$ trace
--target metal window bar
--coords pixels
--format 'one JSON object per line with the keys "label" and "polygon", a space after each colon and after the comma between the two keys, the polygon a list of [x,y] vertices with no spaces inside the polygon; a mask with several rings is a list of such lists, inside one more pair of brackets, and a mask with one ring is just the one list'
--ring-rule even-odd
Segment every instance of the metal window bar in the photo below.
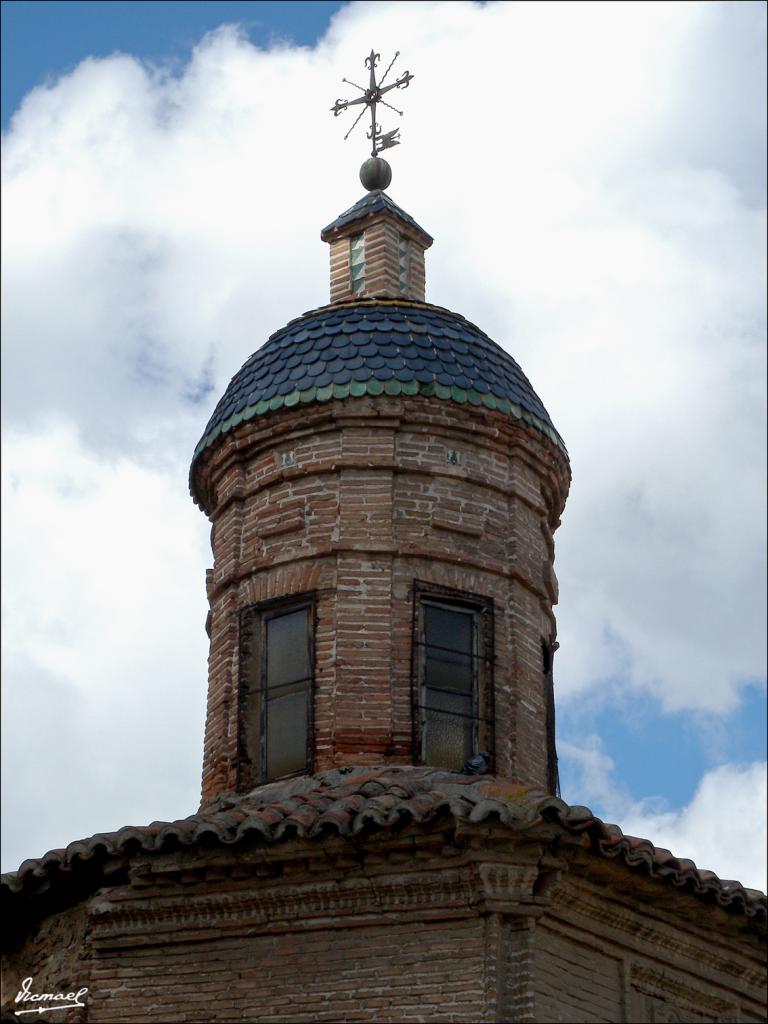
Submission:
{"label": "metal window bar", "polygon": [[483,661],[489,663],[493,661],[493,657],[488,654],[479,654],[474,651],[472,652],[463,651],[453,648],[449,648],[434,644],[427,641],[417,640],[416,647],[422,647],[429,650],[442,651],[449,653],[458,654],[464,657],[479,661]]}
{"label": "metal window bar", "polygon": [[[418,705],[421,730],[421,759],[427,763],[429,759],[428,749],[430,741],[429,716],[442,716],[456,720],[465,720],[472,723],[472,734],[469,738],[469,747],[476,748],[478,740],[478,726],[480,719],[478,712],[478,674],[477,662],[483,660],[478,654],[478,615],[477,610],[423,598],[420,604],[419,628],[417,646],[424,650],[420,660],[420,690],[422,697]],[[425,611],[429,606],[469,616],[471,621],[471,651],[461,651],[430,643],[426,635],[426,620]],[[428,651],[439,650],[466,658],[470,667],[468,691],[449,690],[427,684],[426,677]],[[453,696],[462,695],[470,699],[473,710],[471,714],[428,707],[423,701],[425,695],[430,692],[443,692]]]}
{"label": "metal window bar", "polygon": [[[416,705],[420,710],[424,710],[434,714],[458,717],[466,718],[475,721],[491,724],[491,719],[482,716],[477,714],[469,714],[461,712],[437,708],[422,704]],[[457,691],[441,690],[434,687],[427,687],[430,691],[434,690],[452,695],[456,695]]]}
{"label": "metal window bar", "polygon": [[[482,596],[440,588],[435,589],[429,584],[415,579],[411,594],[413,632],[410,661],[412,685],[411,708],[412,748],[416,756],[425,762],[425,720],[428,713],[448,717],[452,712],[429,708],[421,702],[424,694],[430,690],[425,685],[424,673],[430,646],[435,648],[435,656],[441,649],[469,656],[473,669],[473,695],[475,699],[475,711],[484,710],[485,715],[468,716],[473,719],[474,743],[480,742],[487,750],[495,751],[495,704],[494,681],[496,658],[495,652],[493,602]],[[429,606],[463,612],[474,617],[474,648],[472,652],[456,652],[438,645],[430,645],[423,640],[424,609]],[[451,696],[461,691],[450,691]]]}
{"label": "metal window bar", "polygon": [[265,693],[270,694],[290,686],[298,686],[307,683],[311,683],[313,678],[312,676],[305,676],[307,677],[284,683],[271,686],[252,688],[250,692],[253,693]]}
{"label": "metal window bar", "polygon": [[[294,692],[306,694],[306,745],[304,765],[287,774],[288,776],[300,774],[308,769],[311,764],[312,738],[312,690],[313,674],[302,678],[273,686],[265,685],[251,691],[266,695],[260,701],[260,775],[263,782],[272,781],[269,771],[268,726],[270,695],[289,686],[303,685]],[[261,680],[267,682],[268,677],[266,632],[269,622],[277,618],[303,611],[306,615],[306,635],[308,664],[311,670],[314,664],[314,648],[313,641],[314,627],[313,604],[304,602],[296,606],[280,608],[264,613],[261,622]],[[282,773],[278,777],[287,777]]]}

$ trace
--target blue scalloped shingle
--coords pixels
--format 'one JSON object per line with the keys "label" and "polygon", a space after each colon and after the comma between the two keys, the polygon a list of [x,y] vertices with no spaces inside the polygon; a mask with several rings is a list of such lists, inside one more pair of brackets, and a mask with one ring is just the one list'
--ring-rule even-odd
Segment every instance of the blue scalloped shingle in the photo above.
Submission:
{"label": "blue scalloped shingle", "polygon": [[215,409],[196,451],[196,457],[233,413],[246,413],[260,402],[276,398],[279,404],[290,394],[333,385],[346,386],[351,382],[390,381],[427,387],[436,384],[455,389],[454,400],[470,400],[476,405],[480,394],[487,401],[506,400],[521,408],[548,436],[558,439],[546,410],[515,360],[475,326],[448,310],[406,302],[386,301],[376,304],[364,300],[359,304],[329,307],[305,314],[276,333],[247,361],[233,379]]}

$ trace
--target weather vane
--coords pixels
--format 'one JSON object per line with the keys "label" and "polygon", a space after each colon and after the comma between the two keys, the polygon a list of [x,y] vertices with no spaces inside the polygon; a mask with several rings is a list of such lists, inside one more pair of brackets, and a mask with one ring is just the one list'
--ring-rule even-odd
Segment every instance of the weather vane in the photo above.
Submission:
{"label": "weather vane", "polygon": [[399,144],[399,128],[383,133],[376,119],[377,104],[384,106],[402,116],[402,112],[384,100],[382,96],[394,89],[407,88],[414,76],[407,70],[399,78],[388,85],[383,84],[399,55],[399,51],[396,52],[389,66],[380,80],[376,81],[375,71],[381,55],[372,50],[364,62],[370,74],[367,90],[345,78],[342,81],[358,89],[363,95],[351,100],[337,99],[331,110],[336,117],[350,106],[362,105],[362,109],[344,137],[346,140],[369,108],[371,113],[371,128],[367,135],[372,144],[371,159],[364,164],[361,170],[361,179],[367,189],[386,188],[391,178],[391,170],[386,162],[378,159],[379,154],[384,150]]}

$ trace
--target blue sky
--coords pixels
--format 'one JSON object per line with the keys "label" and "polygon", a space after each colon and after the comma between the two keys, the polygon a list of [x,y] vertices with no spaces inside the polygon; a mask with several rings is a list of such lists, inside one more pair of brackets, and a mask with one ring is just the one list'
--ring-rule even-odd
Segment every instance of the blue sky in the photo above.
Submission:
{"label": "blue sky", "polygon": [[[36,713],[49,731],[32,766],[17,730],[4,745],[18,830],[6,839],[4,869],[82,834],[195,810],[205,698],[204,569],[209,563],[208,526],[188,498],[184,474],[209,410],[200,408],[201,380],[219,393],[250,352],[292,317],[327,300],[326,255],[317,231],[358,198],[357,166],[366,151],[327,111],[373,42],[414,72],[390,193],[437,238],[428,258],[428,299],[461,311],[507,348],[524,367],[568,445],[575,480],[556,540],[561,648],[554,663],[563,796],[601,814],[726,874],[752,870],[733,816],[754,797],[755,766],[765,761],[764,494],[764,466],[765,10],[761,3],[638,5],[532,4],[93,2],[3,0],[2,24],[6,207],[4,346],[5,528],[22,539],[6,552],[6,728]],[[122,517],[121,551],[102,540],[122,566],[125,593],[104,595],[98,557],[85,564],[75,555],[115,513]],[[126,790],[119,769],[147,728],[135,687],[176,723],[173,746],[155,723],[143,739],[158,757]],[[142,653],[126,644],[118,672],[106,641],[119,621],[143,637]],[[83,810],[42,827],[51,802],[66,806],[72,785],[88,793]],[[306,153],[290,127],[300,121],[314,151],[310,190],[303,176]],[[104,724],[118,707],[126,735],[107,744]],[[36,527],[41,505],[56,515],[57,534]],[[98,778],[79,762],[82,748],[101,758]],[[75,615],[61,616],[72,588],[80,595]],[[154,586],[148,595],[140,565],[153,564]],[[707,804],[706,779],[717,781],[718,800]],[[56,731],[74,710],[70,741]],[[734,842],[722,851],[707,827]],[[155,624],[172,605],[173,623]],[[174,694],[185,693],[181,720]]]}
{"label": "blue sky", "polygon": [[[604,751],[615,764],[615,775],[636,800],[651,799],[667,808],[684,805],[690,801],[704,772],[719,762],[763,761],[766,756],[766,704],[764,687],[758,682],[743,689],[740,703],[731,715],[663,711],[658,702],[645,695],[625,697],[618,708],[614,702],[601,707],[599,699],[584,706],[571,702],[561,705],[558,711],[558,731],[571,739],[593,732],[600,736]],[[577,798],[578,777],[572,778],[572,767],[566,759],[563,782],[572,800]]]}
{"label": "blue sky", "polygon": [[262,3],[249,0],[195,0],[191,2],[176,0],[44,0],[3,0],[0,12],[2,24],[2,124],[4,128],[26,92],[37,85],[72,69],[86,56],[107,56],[116,51],[133,53],[149,61],[176,61],[181,65],[187,60],[193,47],[206,32],[226,22],[237,22],[243,26],[254,44],[264,47],[279,39],[290,40],[300,45],[312,45],[327,28],[331,15],[343,5],[322,0],[278,0]]}

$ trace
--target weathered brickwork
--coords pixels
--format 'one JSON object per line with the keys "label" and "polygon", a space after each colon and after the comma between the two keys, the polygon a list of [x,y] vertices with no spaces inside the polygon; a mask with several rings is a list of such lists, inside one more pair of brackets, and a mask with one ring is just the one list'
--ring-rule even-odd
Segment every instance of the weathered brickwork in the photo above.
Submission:
{"label": "weathered brickwork", "polygon": [[542,926],[538,935],[539,941],[535,959],[536,1002],[537,1020],[544,1022],[586,1020],[598,1022],[609,1022],[626,1018],[623,1005],[622,974],[622,961],[620,957],[608,955],[599,947],[584,942],[583,937],[563,936]]}
{"label": "weathered brickwork", "polygon": [[49,917],[4,963],[4,1006],[9,1006],[22,978],[33,974],[37,991],[88,986],[87,1007],[80,1020],[98,1022],[210,1021],[285,1024],[314,1021],[449,1022],[536,1022],[764,1021],[763,942],[746,920],[631,872],[622,864],[599,860],[581,848],[557,846],[544,835],[511,837],[503,828],[464,825],[460,831],[444,816],[427,831],[413,823],[401,829],[343,838],[294,839],[268,846],[256,843],[134,856],[123,866],[121,883],[101,889],[79,906]]}
{"label": "weathered brickwork", "polygon": [[201,477],[212,500],[214,566],[210,578],[210,681],[202,798],[238,786],[238,615],[242,607],[294,594],[316,593],[317,615],[314,715],[314,770],[345,764],[412,763],[415,758],[412,671],[414,588],[417,581],[483,597],[493,602],[495,642],[494,685],[496,770],[501,774],[546,788],[546,681],[542,668],[541,641],[555,638],[552,540],[568,487],[567,465],[561,453],[540,433],[490,410],[467,409],[432,398],[382,398],[329,403],[321,408],[282,411],[243,427],[205,455]]}
{"label": "weathered brickwork", "polygon": [[500,918],[498,949],[498,955],[500,964],[498,982],[498,1001],[495,1019],[501,1021],[532,1021],[537,1019],[533,983],[534,978],[535,930],[535,920],[534,916],[505,915]]}
{"label": "weathered brickwork", "polygon": [[646,882],[616,878],[608,869],[596,870],[579,855],[571,873],[553,890],[551,908],[537,924],[535,967],[536,1020],[545,1023],[571,1021],[597,1022],[736,1021],[765,1020],[765,975],[763,942],[756,938],[748,943],[737,937],[739,928],[720,908],[700,908],[692,914],[689,900],[679,894],[664,901],[645,902]]}
{"label": "weathered brickwork", "polygon": [[[32,992],[71,993],[91,985],[91,963],[89,943],[89,917],[85,904],[81,904],[48,916],[4,948],[0,978],[2,988],[0,1002],[4,1011],[3,1019],[13,1019],[14,1012],[23,1006],[14,1002],[25,978],[33,978]],[[68,1022],[79,1024],[89,1019],[86,1010],[74,1008],[58,1013],[51,1012],[50,1017],[62,1017]],[[19,1020],[34,1018],[35,1013],[14,1019]],[[33,1007],[32,1003],[23,1003],[24,1010]],[[11,938],[6,932],[5,941]]]}
{"label": "weathered brickwork", "polygon": [[[324,1021],[480,1021],[484,1018],[482,980],[482,920],[356,926],[340,931],[319,931],[205,940],[191,945],[122,949],[103,954],[94,972],[93,1018],[103,1022],[140,1021],[258,1021],[267,1024]],[[424,948],[429,948],[432,956],[424,958]]]}
{"label": "weathered brickwork", "polygon": [[[345,226],[330,243],[330,302],[340,302],[355,298],[372,297],[403,298],[421,302],[425,301],[425,250],[433,240],[406,221],[389,212],[383,212]],[[365,251],[363,287],[353,292],[352,287],[350,257],[350,238],[361,234],[364,238]],[[402,267],[400,253],[401,238],[407,242],[407,254],[404,280],[401,274]]]}

